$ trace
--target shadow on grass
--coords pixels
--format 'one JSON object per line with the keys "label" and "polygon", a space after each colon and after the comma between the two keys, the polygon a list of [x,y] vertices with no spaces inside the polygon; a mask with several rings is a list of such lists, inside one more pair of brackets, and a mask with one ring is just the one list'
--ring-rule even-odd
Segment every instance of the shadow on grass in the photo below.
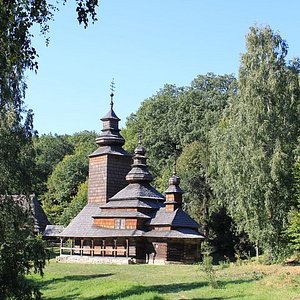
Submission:
{"label": "shadow on grass", "polygon": [[[54,284],[63,282],[72,281],[80,281],[89,280],[91,279],[109,277],[115,275],[112,273],[106,273],[104,274],[100,274],[82,275],[75,275],[65,276],[60,278],[56,278],[42,281],[39,285],[41,287],[46,287],[50,284]],[[63,299],[65,298],[60,298]]]}
{"label": "shadow on grass", "polygon": [[[122,291],[115,293],[107,295],[86,298],[86,300],[109,300],[122,299],[133,296],[140,297],[136,299],[143,299],[143,294],[150,293],[154,293],[152,300],[162,300],[166,298],[160,294],[169,294],[174,293],[174,294],[186,291],[190,291],[196,289],[208,286],[207,282],[195,281],[196,282],[182,283],[167,284],[144,286],[138,285]],[[113,276],[113,273],[108,273],[106,274],[78,275],[64,276],[66,277],[51,279],[53,280],[47,280],[40,283],[40,287],[47,289],[47,286],[58,283],[70,281],[82,281],[97,278]],[[256,280],[254,279],[238,279],[236,280],[218,281],[219,285],[219,289],[224,289],[229,284],[235,284],[237,285],[251,282]],[[184,298],[190,300],[203,300],[205,299],[210,300],[233,299],[237,299],[246,295],[236,295],[219,297],[215,297],[212,288],[211,295],[204,298]],[[46,300],[69,300],[76,299],[81,296],[76,290],[76,294],[68,295],[64,295],[57,297],[47,297]]]}
{"label": "shadow on grass", "polygon": [[[100,278],[109,277],[115,275],[112,273],[104,273],[106,274],[101,274],[81,275],[77,275],[63,276],[65,277],[51,279],[40,282],[38,284],[34,283],[39,289],[44,288],[44,289],[51,288],[50,285],[53,285],[70,281],[83,281],[92,279],[96,278]],[[72,291],[69,291],[67,295],[66,294],[61,296],[55,297],[48,297],[46,298],[42,297],[42,299],[53,300],[72,300],[76,299],[81,296],[77,291],[72,293]]]}
{"label": "shadow on grass", "polygon": [[[67,295],[69,296],[53,297],[48,298],[50,297],[45,298],[45,300],[46,299],[49,300],[73,300],[78,298],[79,296],[80,298],[80,294],[76,293],[78,294]],[[43,296],[42,298],[43,300],[44,298],[44,297]]]}
{"label": "shadow on grass", "polygon": [[[196,281],[198,282],[184,283],[169,284],[163,285],[141,286],[135,286],[127,290],[117,293],[110,295],[100,296],[98,297],[88,298],[88,300],[108,300],[123,299],[127,297],[134,296],[141,296],[145,293],[156,293],[160,294],[179,293],[184,291],[188,291],[199,288],[203,287],[207,287],[207,282],[202,282]],[[211,297],[199,298],[188,298],[188,300],[199,300],[208,299],[212,300],[227,299],[236,299],[242,297],[241,295],[237,295],[225,297],[215,297],[212,295]],[[221,288],[225,288],[227,284],[240,284],[253,281],[253,279],[249,279],[245,280],[242,279],[238,280],[221,282]],[[165,299],[164,297],[157,295],[159,296],[154,296],[153,300],[161,300]]]}

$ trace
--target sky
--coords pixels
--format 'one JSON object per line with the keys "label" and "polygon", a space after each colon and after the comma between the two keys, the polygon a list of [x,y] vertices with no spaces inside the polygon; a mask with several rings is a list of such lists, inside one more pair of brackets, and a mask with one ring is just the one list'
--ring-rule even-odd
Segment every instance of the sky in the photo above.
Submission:
{"label": "sky", "polygon": [[121,120],[120,127],[125,126],[126,118],[137,111],[143,101],[155,94],[166,84],[174,84],[178,86],[188,86],[196,76],[212,72],[219,75],[226,74],[234,74],[238,76],[240,57],[245,50],[245,36],[249,31],[249,27],[254,25],[261,26],[269,25],[285,39],[289,46],[289,58],[300,56],[300,40],[299,36],[300,20],[300,0],[256,0],[247,1],[235,0],[101,0],[97,11],[99,20],[85,29],[76,21],[75,0],[68,0],[66,5],[58,5],[60,10],[55,12],[54,21],[50,23],[50,45],[46,47],[44,37],[34,31],[33,45],[39,54],[39,69],[37,73],[27,72],[27,89],[25,103],[27,108],[34,110],[34,127],[41,134],[71,134],[85,130],[99,132],[103,128],[100,119],[109,110],[111,81],[114,77],[115,85],[114,110]]}

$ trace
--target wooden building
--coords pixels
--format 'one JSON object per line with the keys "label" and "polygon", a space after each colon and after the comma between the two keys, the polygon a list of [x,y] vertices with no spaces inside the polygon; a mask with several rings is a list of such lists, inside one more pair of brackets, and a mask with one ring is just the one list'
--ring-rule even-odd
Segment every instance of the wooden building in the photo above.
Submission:
{"label": "wooden building", "polygon": [[111,108],[107,115],[101,119],[103,123],[103,129],[101,135],[95,140],[99,147],[89,158],[88,203],[83,209],[70,223],[60,235],[61,239],[61,250],[60,261],[73,261],[82,260],[102,263],[154,263],[161,264],[175,262],[188,263],[197,261],[200,256],[200,245],[204,237],[198,230],[199,226],[182,208],[182,191],[179,186],[180,178],[174,173],[169,182],[169,186],[165,193],[165,197],[161,194],[151,185],[152,177],[148,170],[146,162],[145,149],[140,142],[135,150],[133,157],[122,148],[125,142],[118,127],[119,120],[113,109],[113,103],[111,99]]}
{"label": "wooden building", "polygon": [[5,197],[10,199],[10,200],[15,202],[26,211],[28,212],[29,219],[30,218],[32,218],[33,222],[33,229],[36,234],[42,234],[45,230],[46,226],[50,224],[46,215],[35,194],[33,194],[29,196],[23,195],[0,195],[0,201],[4,199]]}

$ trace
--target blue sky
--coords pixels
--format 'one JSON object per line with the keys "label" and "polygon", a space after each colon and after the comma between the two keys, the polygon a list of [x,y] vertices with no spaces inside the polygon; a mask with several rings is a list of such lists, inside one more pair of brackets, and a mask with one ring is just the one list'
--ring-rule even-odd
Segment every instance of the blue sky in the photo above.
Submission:
{"label": "blue sky", "polygon": [[245,36],[252,25],[270,25],[275,32],[279,32],[289,45],[289,57],[300,56],[300,40],[299,36],[300,20],[300,1],[256,0],[246,1],[234,0],[100,0],[98,11],[99,21],[85,29],[77,24],[74,0],[68,0],[66,6],[60,5],[60,11],[55,13],[55,20],[50,23],[50,45],[46,48],[43,37],[36,34],[33,43],[39,54],[39,70],[37,74],[28,73],[27,83],[28,87],[25,104],[35,112],[34,125],[40,134],[47,133],[70,134],[86,130],[93,130],[99,133],[102,128],[100,118],[105,115],[109,108],[111,79],[115,78],[115,112],[122,120],[120,126],[124,126],[127,116],[137,111],[142,101],[152,96],[167,83],[185,87],[199,74],[210,72],[217,74],[234,73],[237,77],[240,57],[245,49]]}

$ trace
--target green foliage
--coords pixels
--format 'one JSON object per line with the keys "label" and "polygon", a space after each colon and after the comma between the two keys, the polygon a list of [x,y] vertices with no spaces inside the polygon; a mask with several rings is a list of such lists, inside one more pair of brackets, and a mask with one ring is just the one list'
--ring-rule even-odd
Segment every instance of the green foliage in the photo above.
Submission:
{"label": "green foliage", "polygon": [[218,288],[218,283],[216,279],[216,272],[213,265],[213,257],[209,254],[211,254],[211,246],[207,243],[206,242],[202,244],[202,255],[203,253],[202,261],[200,264],[200,270],[206,275],[204,275],[206,280],[207,280],[210,287],[214,288]]}
{"label": "green foliage", "polygon": [[138,143],[138,136],[139,126],[137,122],[136,121],[136,116],[135,114],[131,114],[128,118],[127,116],[126,125],[126,127],[121,129],[121,135],[124,137],[125,141],[124,149],[130,153],[133,153]]}
{"label": "green foliage", "polygon": [[288,213],[293,203],[292,194],[292,178],[293,154],[299,133],[299,70],[296,64],[292,65],[286,64],[287,45],[282,38],[268,27],[260,28],[252,27],[247,37],[247,52],[242,55],[239,77],[238,94],[230,98],[230,103],[222,120],[212,134],[212,142],[213,146],[211,159],[215,167],[213,171],[215,175],[213,187],[221,204],[225,206],[237,225],[239,231],[245,231],[253,242],[264,250],[269,251],[273,257],[279,254],[283,242],[282,231],[286,223]]}
{"label": "green foliage", "polygon": [[[34,181],[35,169],[34,151],[32,137],[35,133],[33,129],[33,112],[25,108],[24,101],[26,87],[25,73],[28,69],[37,71],[38,67],[37,60],[38,55],[32,44],[32,27],[36,25],[40,26],[40,32],[45,35],[48,31],[48,23],[53,17],[54,6],[44,0],[0,0],[0,141],[0,195],[15,194],[30,194],[34,183],[36,188],[41,182]],[[31,286],[24,276],[32,270],[41,274],[45,263],[45,248],[41,239],[33,236],[32,227],[27,217],[28,212],[24,212],[14,201],[5,196],[1,196],[0,211],[0,295],[1,299],[12,299],[25,300],[34,298],[39,299],[40,295],[38,288]],[[94,21],[96,19],[95,8],[98,4],[98,0],[77,0],[78,6],[77,10],[79,22],[87,26],[89,17]],[[37,170],[41,172],[41,164]]]}
{"label": "green foliage", "polygon": [[76,195],[79,184],[85,181],[88,174],[88,167],[87,156],[80,154],[75,154],[73,155],[68,155],[58,164],[53,172],[49,178],[47,182],[48,191],[42,196],[42,200],[44,205],[44,208],[47,214],[51,221],[55,224],[58,222],[59,218],[63,211],[68,205],[70,202],[72,197]]}
{"label": "green foliage", "polygon": [[[56,166],[47,181],[47,192],[41,196],[42,201],[44,205],[44,208],[51,222],[55,224],[60,223],[63,212],[68,206],[77,193],[80,184],[86,181],[88,174],[88,155],[92,153],[96,147],[95,142],[95,133],[89,132],[81,132],[69,137],[68,138],[69,142],[73,144],[74,148],[74,152],[70,155],[66,155]],[[64,216],[64,222],[67,222]]]}
{"label": "green foliage", "polygon": [[245,233],[237,234],[235,228],[236,226],[224,207],[217,207],[213,208],[210,208],[210,212],[208,222],[208,236],[210,245],[214,248],[213,256],[215,261],[226,260],[230,259],[233,260],[237,251],[240,255],[243,259],[249,256],[253,253],[253,245],[249,241],[249,239]]}
{"label": "green foliage", "polygon": [[69,224],[72,219],[80,212],[87,203],[88,187],[88,183],[86,180],[85,182],[80,184],[78,188],[77,194],[73,197],[70,203],[66,209],[63,212],[60,218],[60,223],[65,226]]}
{"label": "green foliage", "polygon": [[295,201],[296,199],[298,205],[291,211],[290,216],[289,225],[286,231],[287,235],[289,236],[292,248],[293,249],[299,252],[300,252],[300,157],[298,157],[294,167],[294,193]]}
{"label": "green foliage", "polygon": [[209,286],[211,286],[213,288],[217,288],[218,286],[218,284],[216,278],[216,274],[215,270],[213,266],[213,257],[207,254],[204,254],[202,263],[200,264],[201,268],[202,271],[204,272],[206,280],[208,281]]}
{"label": "green foliage", "polygon": [[208,73],[205,75],[199,75],[192,81],[191,85],[183,94],[175,107],[175,120],[169,124],[176,125],[170,127],[173,128],[172,135],[179,137],[181,146],[184,146],[194,141],[198,141],[205,145],[209,144],[209,133],[213,125],[217,123],[222,115],[224,109],[228,103],[228,99],[231,95],[236,93],[236,78],[232,75],[216,75],[212,73]]}
{"label": "green foliage", "polygon": [[126,140],[125,146],[127,150],[132,151],[136,145],[138,128],[142,131],[142,136],[143,144],[146,148],[148,152],[149,162],[151,171],[155,178],[155,183],[162,192],[165,189],[167,180],[162,184],[162,180],[169,176],[174,158],[178,156],[186,145],[195,141],[206,142],[208,138],[208,133],[212,125],[218,122],[223,110],[226,106],[228,97],[236,91],[236,79],[231,75],[218,76],[211,73],[205,75],[200,75],[193,80],[190,87],[177,87],[174,85],[166,85],[155,95],[144,101],[135,115],[130,116],[122,133]]}
{"label": "green foliage", "polygon": [[46,185],[47,179],[51,174],[58,163],[63,159],[65,155],[70,154],[74,151],[74,147],[69,141],[68,136],[64,135],[54,135],[50,134],[44,134],[40,137],[36,136],[33,140],[36,153],[35,159],[36,165],[36,170],[34,188],[35,192],[39,195],[43,194],[47,189]]}
{"label": "green foliage", "polygon": [[32,137],[33,133],[32,126],[32,114],[29,110],[24,123],[20,123],[20,116],[17,112],[11,105],[7,105],[7,107],[0,110],[0,158],[0,194],[30,193],[33,181],[34,163],[34,151],[32,143]]}
{"label": "green foliage", "polygon": [[142,131],[142,136],[143,144],[147,150],[151,172],[153,173],[154,177],[158,177],[164,166],[168,164],[169,156],[173,156],[179,143],[178,137],[170,133],[171,127],[170,125],[174,119],[175,107],[179,97],[183,92],[184,88],[178,88],[173,85],[165,85],[163,89],[159,91],[156,95],[144,101],[136,114],[136,121],[138,125],[137,127]]}
{"label": "green foliage", "polygon": [[92,131],[91,132],[87,131],[81,131],[83,132],[76,133],[72,135],[68,136],[68,140],[71,145],[72,145],[74,149],[74,153],[81,153],[87,156],[93,152],[96,148],[95,140],[96,138],[96,133]]}
{"label": "green foliage", "polygon": [[195,141],[190,144],[186,145],[177,161],[177,169],[181,179],[181,186],[186,191],[184,199],[185,199],[185,207],[189,212],[198,222],[204,226],[205,234],[207,234],[208,212],[209,206],[212,206],[211,201],[213,197],[209,177],[209,158],[208,147],[197,141]]}
{"label": "green foliage", "polygon": [[3,195],[0,199],[0,291],[1,299],[16,299],[21,300],[34,299],[40,299],[40,293],[36,286],[31,285],[25,276],[33,272],[42,275],[45,264],[48,257],[48,253],[45,249],[45,245],[40,236],[34,236],[33,231],[33,219],[31,215],[30,206],[22,202],[18,202],[11,197]]}

